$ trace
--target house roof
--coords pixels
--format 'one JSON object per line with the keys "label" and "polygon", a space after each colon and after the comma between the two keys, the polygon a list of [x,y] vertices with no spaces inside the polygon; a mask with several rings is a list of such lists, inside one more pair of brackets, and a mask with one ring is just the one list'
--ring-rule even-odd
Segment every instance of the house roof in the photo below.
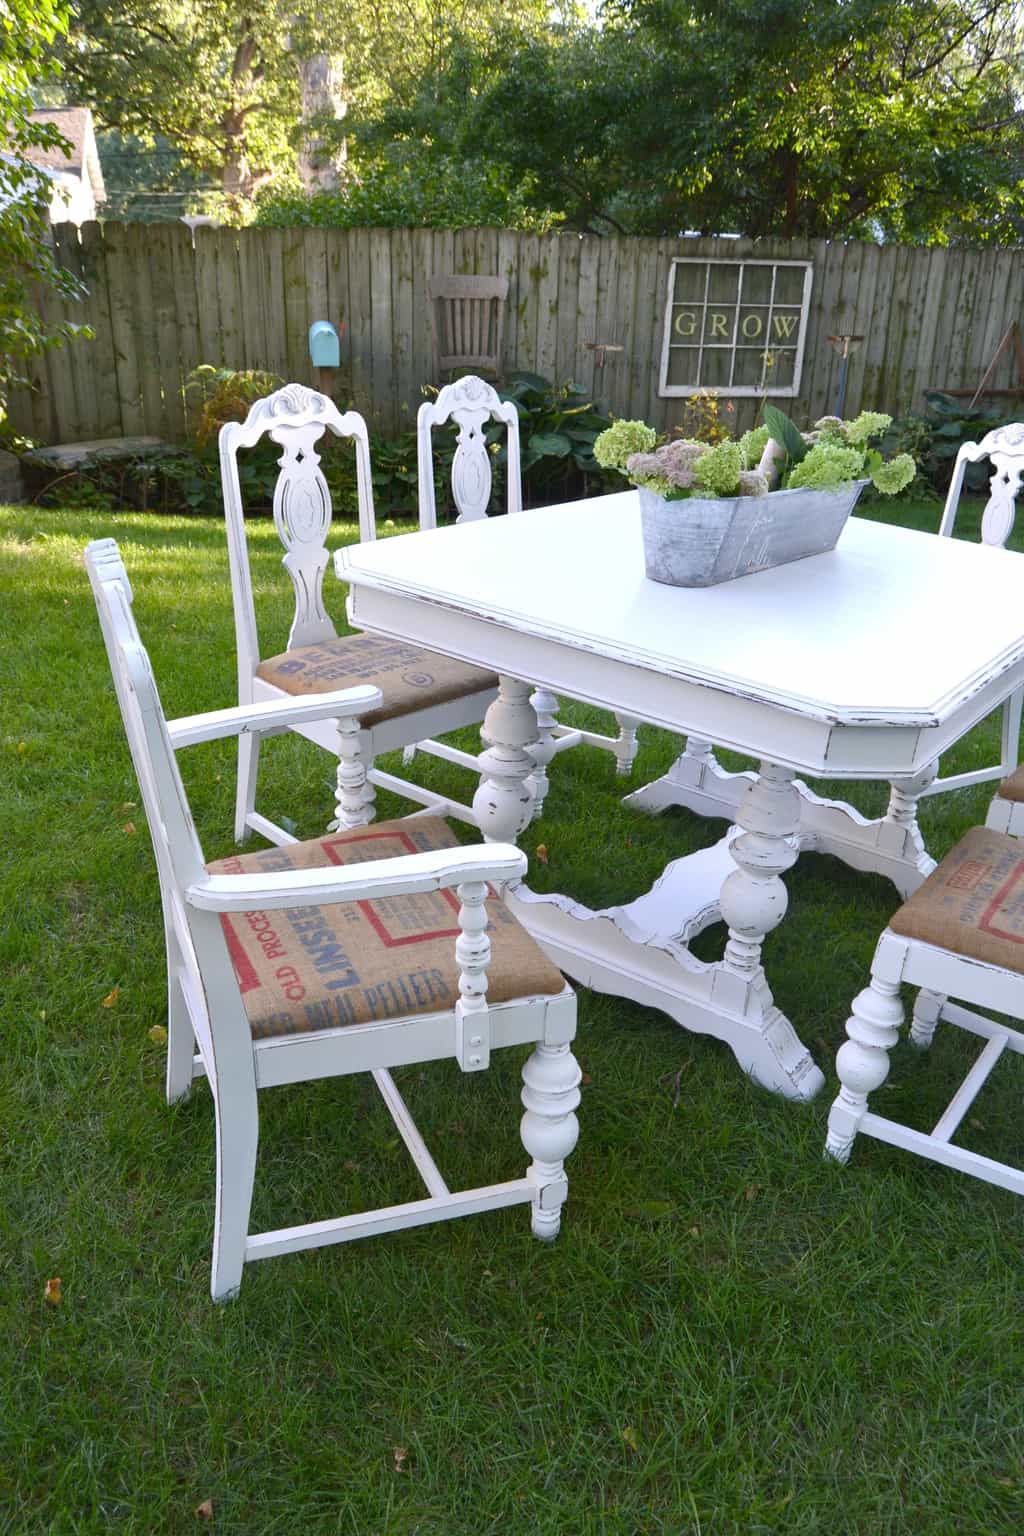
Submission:
{"label": "house roof", "polygon": [[106,197],[93,127],[92,114],[90,108],[65,106],[34,110],[30,115],[30,121],[54,126],[70,146],[70,156],[58,147],[32,146],[24,152],[24,157],[34,164],[54,171],[75,174],[91,184],[98,201]]}

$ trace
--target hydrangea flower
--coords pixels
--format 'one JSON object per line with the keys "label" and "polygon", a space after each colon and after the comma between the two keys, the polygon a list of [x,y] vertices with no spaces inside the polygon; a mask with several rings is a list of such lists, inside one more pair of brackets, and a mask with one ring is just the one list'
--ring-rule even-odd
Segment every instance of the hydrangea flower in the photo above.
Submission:
{"label": "hydrangea flower", "polygon": [[594,457],[602,468],[615,469],[624,473],[627,461],[631,455],[648,452],[653,449],[657,441],[657,432],[640,420],[629,420],[619,419],[596,438],[593,448]]}
{"label": "hydrangea flower", "polygon": [[910,453],[902,453],[891,460],[880,464],[871,473],[871,480],[878,491],[886,495],[896,495],[912,482],[916,472],[916,464]]}
{"label": "hydrangea flower", "polygon": [[715,498],[738,495],[740,474],[743,468],[742,457],[739,442],[725,440],[709,450],[698,459],[694,468],[694,478],[697,485]]}
{"label": "hydrangea flower", "polygon": [[860,450],[825,440],[818,442],[808,453],[805,458],[790,471],[787,483],[788,489],[809,488],[824,490],[832,490],[859,477],[864,469],[864,455]]}
{"label": "hydrangea flower", "polygon": [[757,467],[769,439],[769,429],[765,424],[742,434],[739,440],[744,470],[753,470]]}
{"label": "hydrangea flower", "polygon": [[891,425],[892,419],[890,415],[883,413],[864,411],[855,419],[846,425],[846,436],[849,443],[856,446],[865,446],[871,438],[879,436]]}

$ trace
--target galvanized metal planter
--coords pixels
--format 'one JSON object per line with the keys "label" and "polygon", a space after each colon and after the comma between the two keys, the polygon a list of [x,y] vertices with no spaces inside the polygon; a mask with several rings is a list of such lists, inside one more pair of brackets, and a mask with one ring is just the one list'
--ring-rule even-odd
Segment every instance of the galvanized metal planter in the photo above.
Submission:
{"label": "galvanized metal planter", "polygon": [[760,497],[668,501],[644,488],[639,489],[646,573],[650,579],[669,585],[695,587],[712,585],[828,551],[834,548],[867,480],[860,480],[831,492],[805,488],[772,492]]}

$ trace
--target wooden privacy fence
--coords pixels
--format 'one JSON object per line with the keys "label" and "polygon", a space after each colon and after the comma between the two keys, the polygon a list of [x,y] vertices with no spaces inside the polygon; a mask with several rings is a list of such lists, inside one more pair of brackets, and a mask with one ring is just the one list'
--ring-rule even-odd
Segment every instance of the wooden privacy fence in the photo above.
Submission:
{"label": "wooden privacy fence", "polygon": [[[679,421],[685,400],[657,395],[669,264],[678,256],[811,261],[814,269],[800,397],[778,402],[799,419],[812,419],[834,407],[840,360],[826,338],[845,331],[866,338],[849,363],[846,415],[868,407],[898,413],[920,405],[924,388],[974,388],[1009,324],[1024,313],[1024,252],[804,242],[536,235],[500,230],[358,229],[198,229],[195,244],[184,225],[109,225],[55,226],[58,254],[88,285],[88,300],[71,307],[45,302],[47,316],[89,322],[97,334],[32,362],[35,390],[15,393],[10,410],[13,426],[44,443],[148,433],[179,442],[186,431],[181,382],[200,363],[268,371],[312,383],[306,334],[314,318],[343,324],[342,361],[333,392],[389,431],[410,424],[433,373],[427,290],[432,274],[500,274],[508,278],[504,366],[580,383],[616,415],[642,417],[663,429]],[[736,404],[736,426],[751,424],[758,401],[744,398]]]}

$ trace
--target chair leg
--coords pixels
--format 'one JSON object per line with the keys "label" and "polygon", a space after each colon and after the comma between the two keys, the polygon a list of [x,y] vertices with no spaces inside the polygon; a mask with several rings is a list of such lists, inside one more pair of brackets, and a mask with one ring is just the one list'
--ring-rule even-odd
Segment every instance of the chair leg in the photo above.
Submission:
{"label": "chair leg", "polygon": [[889,1050],[896,1044],[904,1015],[899,996],[899,984],[873,975],[870,984],[854,1000],[846,1029],[849,1038],[838,1051],[836,1067],[842,1087],[829,1113],[826,1154],[841,1163],[847,1162],[861,1121],[867,1109],[869,1094],[883,1084],[889,1072]]}
{"label": "chair leg", "polygon": [[536,713],[538,734],[536,742],[532,743],[527,749],[534,762],[535,768],[532,778],[534,789],[534,804],[532,820],[536,821],[541,816],[550,784],[547,770],[555,754],[554,730],[558,723],[559,702],[556,696],[547,690],[538,688],[530,695],[530,703]]}
{"label": "chair leg", "polygon": [[619,777],[629,776],[632,771],[638,749],[637,732],[638,723],[635,719],[617,714],[616,719],[619,726],[619,733],[614,749],[617,764],[616,771]]}
{"label": "chair leg", "polygon": [[223,1103],[219,1087],[215,1095],[217,1155],[215,1219],[211,1281],[211,1295],[215,1301],[226,1301],[237,1295],[240,1287],[248,1232],[258,1144],[258,1116],[255,1083],[240,1093],[233,1085],[229,1091],[232,1103]]}
{"label": "chair leg", "polygon": [[168,975],[168,1026],[166,1080],[166,1099],[169,1106],[187,1098],[191,1090],[193,1078],[193,1057],[195,1049],[195,1038],[189,1013],[180,985],[176,977]]}
{"label": "chair leg", "polygon": [[922,1051],[928,1049],[932,1044],[939,1021],[942,1009],[947,1000],[945,996],[922,988],[918,993],[913,1009],[910,1032],[911,1043]]}
{"label": "chair leg", "polygon": [[244,842],[250,834],[248,819],[254,810],[260,745],[260,738],[253,733],[243,732],[238,739],[238,769],[236,794],[235,841],[239,843]]}
{"label": "chair leg", "polygon": [[347,830],[366,825],[373,821],[375,814],[375,793],[367,777],[369,765],[364,759],[361,727],[356,719],[345,719],[338,722],[339,760],[337,774],[337,790],[336,819],[332,826]]}
{"label": "chair leg", "polygon": [[579,1129],[575,1109],[579,1106],[581,1071],[568,1043],[550,1045],[538,1043],[522,1069],[523,1085],[521,1097],[525,1109],[520,1128],[522,1143],[532,1159],[526,1174],[535,1186],[531,1219],[532,1232],[541,1240],[552,1240],[558,1233],[561,1221],[561,1209],[567,1197],[568,1186],[563,1163],[576,1145]]}
{"label": "chair leg", "polygon": [[1007,700],[1003,707],[1002,722],[1001,768],[1003,777],[1007,777],[1015,771],[1020,761],[1020,740],[1022,709],[1024,702],[1024,695],[1019,691]]}

